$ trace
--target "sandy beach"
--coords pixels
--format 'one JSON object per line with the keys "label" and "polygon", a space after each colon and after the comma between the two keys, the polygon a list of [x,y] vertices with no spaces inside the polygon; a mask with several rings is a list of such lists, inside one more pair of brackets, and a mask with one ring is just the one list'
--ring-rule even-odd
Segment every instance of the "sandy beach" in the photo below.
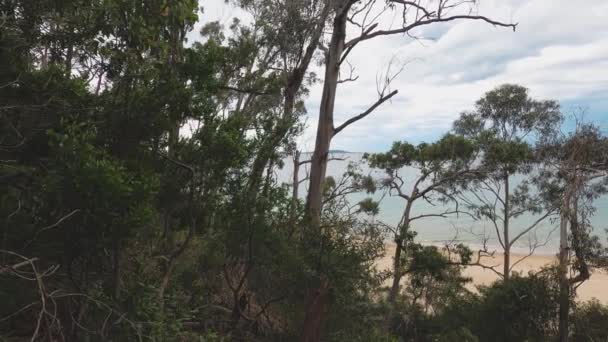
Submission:
{"label": "sandy beach", "polygon": [[[608,304],[608,274],[605,272],[595,271],[587,281],[578,288],[578,301],[584,301],[595,298],[604,304]],[[515,266],[514,271],[526,274],[530,271],[536,271],[546,265],[557,262],[557,257],[549,255],[533,255],[526,258]],[[498,279],[498,275],[491,271],[480,267],[472,266],[465,269],[463,273],[464,275],[473,279],[470,289],[474,290],[476,285],[487,285]],[[379,269],[384,270],[392,268],[392,257],[394,253],[394,244],[386,244],[386,255],[379,261],[378,265]],[[488,257],[482,259],[485,265],[497,266],[497,270],[502,270],[502,254],[496,253],[493,258]],[[521,259],[525,255],[512,253],[511,258],[512,264]]]}

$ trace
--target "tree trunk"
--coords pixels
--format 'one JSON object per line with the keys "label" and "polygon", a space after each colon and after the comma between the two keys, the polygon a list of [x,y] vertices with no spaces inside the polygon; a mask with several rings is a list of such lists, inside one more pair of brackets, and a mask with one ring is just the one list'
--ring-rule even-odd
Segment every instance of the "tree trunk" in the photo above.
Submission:
{"label": "tree trunk", "polygon": [[113,257],[113,299],[118,300],[120,296],[120,247],[118,242],[115,242]]}
{"label": "tree trunk", "polygon": [[339,10],[334,19],[332,36],[328,50],[326,63],[324,84],[320,106],[315,147],[311,160],[311,169],[308,195],[306,205],[306,209],[308,217],[312,226],[317,227],[320,225],[320,220],[322,201],[322,185],[325,177],[327,165],[327,159],[334,128],[333,123],[334,107],[339,75],[340,61],[344,48],[345,33],[348,9]]}
{"label": "tree trunk", "polygon": [[304,322],[303,330],[300,342],[315,342],[320,341],[323,316],[325,309],[329,287],[327,280],[321,280],[321,282],[314,294],[308,306],[308,308]]}
{"label": "tree trunk", "polygon": [[390,306],[393,307],[397,296],[399,291],[401,276],[402,278],[401,269],[401,257],[403,249],[403,239],[398,238],[395,239],[396,245],[395,254],[394,252],[393,271],[394,274],[391,288],[387,298],[387,300]]}
{"label": "tree trunk", "polygon": [[300,155],[301,155],[300,151],[296,150],[294,154],[294,158],[293,165],[294,168],[292,182],[293,180],[292,191],[292,199],[295,205],[296,201],[297,202],[299,194],[298,192],[299,188],[299,177],[300,159]]}
{"label": "tree trunk", "polygon": [[[337,9],[334,19],[332,36],[328,50],[326,64],[324,84],[319,113],[319,117],[315,147],[311,160],[311,170],[309,188],[306,204],[306,218],[310,228],[309,234],[319,234],[322,204],[322,187],[326,172],[327,162],[331,139],[333,135],[333,120],[334,106],[339,74],[340,61],[344,48],[347,14],[350,7],[350,2],[344,2],[343,7]],[[321,335],[322,315],[325,310],[327,289],[322,286],[329,286],[323,281],[316,291],[317,295],[310,303],[307,309],[300,341],[305,342],[319,341]]]}
{"label": "tree trunk", "polygon": [[568,342],[568,326],[569,304],[569,299],[570,295],[569,292],[570,286],[568,278],[568,252],[567,229],[567,219],[562,215],[560,226],[560,243],[559,266],[560,289],[559,298],[559,342]]}
{"label": "tree trunk", "polygon": [[392,284],[387,298],[388,306],[388,310],[386,314],[385,321],[385,331],[390,332],[394,315],[396,299],[399,292],[400,280],[402,276],[401,271],[401,257],[403,250],[403,239],[398,238],[395,239],[396,247],[394,255],[393,266],[393,270],[394,274]]}
{"label": "tree trunk", "polygon": [[[172,272],[175,266],[177,257],[174,257],[172,253],[165,272],[163,275],[158,292],[158,301],[161,312],[164,310],[164,295],[169,283]],[[177,159],[177,146],[179,142],[179,133],[180,125],[179,121],[174,121],[169,129],[168,136],[167,154],[171,158]],[[162,238],[169,240],[169,232],[171,224],[171,219],[173,208],[172,204],[163,209],[163,223],[164,225]],[[194,178],[194,175],[190,176]]]}
{"label": "tree trunk", "polygon": [[301,153],[299,150],[295,149],[293,157],[293,162],[292,189],[292,196],[290,212],[290,221],[291,229],[289,235],[290,237],[295,230],[296,226],[298,201],[299,193],[299,186],[300,182],[299,178],[300,160]]}
{"label": "tree trunk", "polygon": [[396,246],[393,263],[393,278],[392,285],[387,298],[389,309],[387,314],[385,323],[387,332],[390,330],[391,324],[393,318],[396,301],[400,288],[400,282],[403,276],[401,260],[402,255],[405,251],[405,247],[404,242],[406,239],[410,223],[410,215],[413,202],[412,200],[408,200],[401,222],[399,229],[399,235],[395,238]]}
{"label": "tree trunk", "polygon": [[509,196],[509,175],[505,173],[504,180],[505,189],[504,212],[503,238],[504,246],[504,258],[503,273],[504,281],[508,281],[510,274],[510,252],[511,244],[509,236],[510,203]]}
{"label": "tree trunk", "polygon": [[166,270],[163,275],[159,288],[158,293],[158,300],[160,311],[164,311],[164,304],[165,304],[164,300],[165,292],[168,287],[169,282],[174,268],[177,261],[177,257],[171,257]]}
{"label": "tree trunk", "polygon": [[179,121],[177,121],[173,123],[169,130],[167,155],[172,158],[175,158],[177,154],[177,145],[179,142],[179,133],[180,125],[181,125]]}
{"label": "tree trunk", "polygon": [[297,91],[299,88],[300,84],[295,85],[288,85],[285,91],[283,111],[282,117],[278,119],[276,127],[274,131],[267,133],[271,135],[264,139],[255,159],[252,166],[248,184],[248,200],[255,201],[257,192],[262,180],[265,169],[275,150],[288,132],[294,121],[293,115]]}
{"label": "tree trunk", "polygon": [[400,281],[403,276],[403,273],[401,269],[401,255],[404,250],[403,240],[404,242],[409,229],[410,221],[410,215],[413,202],[412,200],[408,200],[401,220],[401,224],[399,228],[399,234],[394,241],[398,243],[395,252],[393,266],[393,281],[391,289],[388,296],[388,301],[391,306],[393,306],[395,302],[399,292],[400,285]]}
{"label": "tree trunk", "polygon": [[308,46],[301,57],[301,62],[288,76],[283,95],[284,99],[283,113],[281,118],[278,121],[275,130],[263,145],[253,163],[251,175],[248,187],[250,193],[255,190],[261,180],[262,174],[270,158],[273,151],[289,131],[292,126],[297,120],[294,116],[294,110],[298,92],[300,89],[305,76],[323,33],[325,26],[325,21],[329,13],[330,8],[329,4],[325,4],[316,27],[311,36],[310,42]]}
{"label": "tree trunk", "polygon": [[559,324],[558,328],[559,342],[567,342],[569,333],[568,328],[570,288],[570,282],[568,276],[568,259],[569,255],[568,238],[568,228],[571,190],[569,189],[564,196],[562,204],[560,219],[560,242],[559,265],[559,277],[560,281],[559,302]]}

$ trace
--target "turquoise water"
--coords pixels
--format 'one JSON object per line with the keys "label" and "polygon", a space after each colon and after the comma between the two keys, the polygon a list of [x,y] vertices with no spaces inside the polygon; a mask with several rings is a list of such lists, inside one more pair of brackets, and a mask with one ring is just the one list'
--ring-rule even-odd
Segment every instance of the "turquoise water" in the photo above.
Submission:
{"label": "turquoise water", "polygon": [[[461,215],[447,218],[431,217],[417,220],[412,223],[412,229],[417,232],[417,240],[424,243],[442,245],[447,242],[456,240],[465,243],[473,248],[477,248],[483,245],[483,240],[490,250],[500,250],[493,224],[488,221],[478,221],[466,216]],[[513,252],[528,253],[531,244],[542,244],[535,251],[540,254],[557,254],[559,243],[558,221],[547,219],[537,226],[531,234],[524,236],[516,242],[513,248]],[[376,200],[380,200],[380,213],[374,218],[394,226],[399,222],[406,202],[398,197],[392,197],[379,191],[371,196]],[[591,221],[594,228],[594,234],[599,235],[604,243],[606,239],[605,228],[608,228],[608,196],[600,197],[595,203],[596,212]],[[335,153],[331,157],[344,158],[344,161],[337,160],[329,162],[327,175],[338,179],[345,171],[348,163],[353,162],[357,163],[361,162],[363,153]],[[412,216],[423,214],[437,214],[449,209],[441,205],[433,206],[424,201],[420,200],[413,205]],[[511,221],[511,237],[516,235],[535,221],[539,216],[524,215]],[[291,183],[293,168],[291,158],[285,158],[285,168],[276,171],[280,182]],[[363,174],[370,174],[376,178],[382,178],[384,173],[380,170],[370,170],[364,163],[360,163]],[[405,169],[400,172],[406,181],[411,180],[415,174],[415,169]],[[368,196],[364,194],[353,194],[349,199],[354,203]],[[307,190],[307,182],[303,182],[300,187],[300,196],[305,197]],[[300,178],[304,178],[307,172],[304,165],[300,170]],[[302,154],[302,160],[310,157],[306,154]],[[406,191],[412,185],[406,183],[405,187]]]}

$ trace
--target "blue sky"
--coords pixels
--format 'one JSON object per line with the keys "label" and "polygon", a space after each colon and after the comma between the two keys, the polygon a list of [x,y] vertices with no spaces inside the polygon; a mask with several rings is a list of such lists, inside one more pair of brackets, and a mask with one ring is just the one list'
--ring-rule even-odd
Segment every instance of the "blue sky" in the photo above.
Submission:
{"label": "blue sky", "polygon": [[[586,120],[595,122],[608,132],[608,0],[480,0],[478,13],[500,20],[519,23],[516,32],[477,22],[463,21],[426,27],[415,33],[430,40],[417,41],[401,36],[383,37],[360,44],[349,59],[359,77],[357,82],[344,84],[338,89],[335,118],[336,125],[363,110],[376,100],[376,76],[386,72],[387,64],[392,60],[394,65],[406,65],[403,71],[393,82],[390,88],[399,90],[399,94],[365,119],[349,127],[334,139],[331,148],[353,151],[382,151],[388,149],[394,140],[405,140],[416,142],[435,139],[448,130],[461,111],[471,109],[475,101],[487,91],[503,83],[517,83],[528,87],[532,96],[538,99],[555,99],[560,101],[565,115],[584,107]],[[214,20],[228,23],[234,16],[246,20],[247,14],[221,0],[205,0],[205,12],[200,18],[200,24]],[[306,102],[309,115],[307,122],[309,127],[301,138],[302,149],[309,150],[313,148],[317,114],[322,84],[312,86],[310,98]],[[384,17],[382,23],[392,23],[392,18]],[[323,70],[314,70],[321,76]],[[198,39],[193,31],[192,39]]]}

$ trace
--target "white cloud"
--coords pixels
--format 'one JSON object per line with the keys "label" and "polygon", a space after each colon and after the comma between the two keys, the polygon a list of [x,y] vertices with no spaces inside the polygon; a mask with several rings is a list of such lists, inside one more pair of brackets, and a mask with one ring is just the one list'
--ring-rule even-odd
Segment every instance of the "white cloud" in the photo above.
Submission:
{"label": "white cloud", "polygon": [[[407,139],[414,141],[438,135],[447,129],[462,110],[470,109],[475,101],[485,92],[498,85],[507,82],[518,83],[530,88],[532,96],[588,105],[591,100],[604,103],[608,88],[608,2],[604,0],[587,0],[583,2],[567,0],[481,0],[478,13],[497,19],[519,23],[516,32],[503,28],[498,28],[481,22],[463,21],[430,26],[418,33],[437,38],[433,41],[417,42],[402,36],[382,37],[362,43],[349,58],[360,78],[357,82],[345,84],[337,91],[335,124],[361,111],[376,100],[376,75],[384,70],[388,61],[395,57],[402,61],[412,60],[391,86],[400,92],[391,103],[386,103],[374,113],[340,133],[334,141],[332,148],[358,151],[387,149],[393,140]],[[309,114],[309,127],[302,139],[306,147],[313,146],[321,91],[321,84],[311,88],[311,96],[307,103]],[[383,25],[390,26],[392,17],[383,18]],[[351,27],[350,34],[355,35],[357,31]]]}

